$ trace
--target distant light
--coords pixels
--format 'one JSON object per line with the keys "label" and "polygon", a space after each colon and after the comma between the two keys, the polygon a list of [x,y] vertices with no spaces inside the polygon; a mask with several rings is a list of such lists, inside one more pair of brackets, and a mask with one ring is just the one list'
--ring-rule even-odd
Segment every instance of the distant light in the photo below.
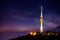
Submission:
{"label": "distant light", "polygon": [[50,36],[50,33],[48,33],[48,36]]}
{"label": "distant light", "polygon": [[59,33],[54,34],[57,36],[58,34]]}
{"label": "distant light", "polygon": [[36,35],[36,32],[34,32],[33,35]]}
{"label": "distant light", "polygon": [[30,35],[36,35],[38,33],[34,32],[30,32]]}
{"label": "distant light", "polygon": [[53,35],[54,35],[54,33],[50,33]]}
{"label": "distant light", "polygon": [[30,32],[30,35],[34,34],[32,33],[34,32]]}

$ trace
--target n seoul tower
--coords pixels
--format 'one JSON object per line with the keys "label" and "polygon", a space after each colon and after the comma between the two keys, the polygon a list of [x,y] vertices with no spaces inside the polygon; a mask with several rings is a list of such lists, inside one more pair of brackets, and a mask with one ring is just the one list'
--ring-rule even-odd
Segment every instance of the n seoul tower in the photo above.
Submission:
{"label": "n seoul tower", "polygon": [[43,11],[42,13],[43,7],[41,5],[41,10],[40,21],[40,33],[44,32],[43,31]]}

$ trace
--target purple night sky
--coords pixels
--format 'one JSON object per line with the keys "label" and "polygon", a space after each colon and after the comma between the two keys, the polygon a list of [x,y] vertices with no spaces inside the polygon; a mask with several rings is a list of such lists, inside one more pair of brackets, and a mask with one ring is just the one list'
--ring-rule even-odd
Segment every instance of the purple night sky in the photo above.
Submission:
{"label": "purple night sky", "polygon": [[1,7],[0,11],[1,9],[0,16],[0,40],[6,40],[20,36],[28,34],[28,32],[33,30],[34,29],[38,30],[40,26],[40,22],[39,24],[40,20],[39,22],[40,16],[40,11],[41,9],[40,8],[42,4],[43,8],[43,17],[44,21],[43,26],[45,31],[49,31],[47,30],[53,31],[60,32],[60,1],[58,0],[3,0],[2,2],[1,0],[0,7],[1,5],[0,9]]}

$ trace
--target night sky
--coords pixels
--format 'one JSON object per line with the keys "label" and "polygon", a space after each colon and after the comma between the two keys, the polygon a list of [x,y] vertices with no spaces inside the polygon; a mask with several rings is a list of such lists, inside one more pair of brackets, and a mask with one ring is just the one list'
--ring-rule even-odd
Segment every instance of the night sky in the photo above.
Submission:
{"label": "night sky", "polygon": [[[43,6],[43,14],[44,24],[43,22],[44,31],[49,31],[47,30],[53,31],[60,32],[60,1],[58,0],[2,0],[0,4],[0,8],[1,12],[0,13],[0,36],[1,34],[0,39],[3,40],[5,40],[16,37],[19,35],[25,33],[23,34],[28,34],[24,32],[27,32],[33,30],[33,29],[38,30],[40,26],[40,20],[39,22],[41,9],[40,7]],[[23,33],[20,33],[21,32]],[[5,39],[3,39],[3,38],[4,38]]]}

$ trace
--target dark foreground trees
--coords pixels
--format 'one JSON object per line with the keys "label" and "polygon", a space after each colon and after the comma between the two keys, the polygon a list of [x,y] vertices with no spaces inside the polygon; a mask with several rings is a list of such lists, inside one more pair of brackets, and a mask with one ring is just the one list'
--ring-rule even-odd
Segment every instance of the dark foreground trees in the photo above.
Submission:
{"label": "dark foreground trees", "polygon": [[14,38],[9,40],[60,40],[60,33],[50,32],[43,32],[45,33],[40,34],[42,33],[38,33],[35,35],[31,35],[29,34],[25,36]]}

